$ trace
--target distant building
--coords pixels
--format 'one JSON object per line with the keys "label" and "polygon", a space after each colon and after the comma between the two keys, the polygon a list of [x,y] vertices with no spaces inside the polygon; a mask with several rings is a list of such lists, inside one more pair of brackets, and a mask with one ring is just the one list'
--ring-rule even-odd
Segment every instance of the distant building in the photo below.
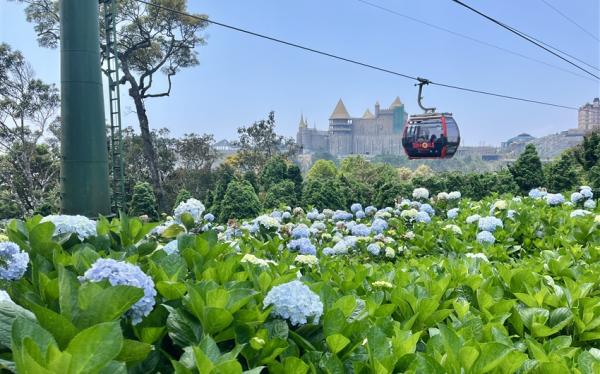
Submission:
{"label": "distant building", "polygon": [[581,107],[580,107],[578,115],[578,126],[579,130],[585,131],[589,131],[595,129],[600,129],[600,98],[594,98],[593,103],[587,103]]}
{"label": "distant building", "polygon": [[307,152],[328,152],[335,156],[342,156],[354,154],[372,155],[399,154],[403,153],[402,144],[402,135],[408,116],[400,99],[396,98],[388,109],[381,109],[379,103],[375,103],[374,114],[368,108],[361,117],[352,117],[348,112],[341,98],[334,109],[329,119],[329,129],[325,131],[310,128],[302,115],[300,122],[297,137],[297,142]]}
{"label": "distant building", "polygon": [[501,143],[501,151],[504,153],[516,152],[519,153],[524,150],[525,146],[536,138],[526,133],[522,133],[505,141]]}
{"label": "distant building", "polygon": [[221,140],[213,145],[213,149],[217,151],[226,153],[233,152],[237,151],[238,147],[236,147],[233,143],[228,141],[229,140]]}

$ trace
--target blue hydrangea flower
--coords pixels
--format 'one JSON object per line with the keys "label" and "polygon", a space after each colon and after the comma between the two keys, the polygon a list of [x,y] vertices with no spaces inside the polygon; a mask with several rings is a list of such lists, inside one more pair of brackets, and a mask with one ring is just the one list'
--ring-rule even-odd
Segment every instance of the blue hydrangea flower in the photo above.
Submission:
{"label": "blue hydrangea flower", "polygon": [[571,194],[571,199],[570,197],[571,202],[576,203],[584,199],[583,193],[582,195],[580,192],[575,192]]}
{"label": "blue hydrangea flower", "polygon": [[335,251],[330,247],[325,247],[322,252],[323,255],[326,256],[330,256],[335,255]]}
{"label": "blue hydrangea flower", "polygon": [[582,186],[580,190],[580,193],[585,197],[583,198],[589,199],[593,198],[593,193],[591,187],[587,186]]}
{"label": "blue hydrangea flower", "polygon": [[172,240],[166,245],[162,248],[168,255],[170,255],[174,253],[178,253],[178,241],[176,240]]}
{"label": "blue hydrangea flower", "polygon": [[351,212],[353,213],[357,213],[358,211],[362,211],[362,205],[358,203],[355,203],[351,205]]}
{"label": "blue hydrangea flower", "polygon": [[477,234],[477,238],[476,239],[478,243],[485,244],[493,244],[496,240],[492,233],[488,231],[482,231]]}
{"label": "blue hydrangea flower", "polygon": [[352,219],[353,218],[353,214],[345,211],[338,210],[333,214],[332,219],[335,221],[348,221]]}
{"label": "blue hydrangea flower", "polygon": [[106,279],[112,286],[125,285],[140,288],[144,291],[144,296],[134,304],[126,314],[132,321],[134,325],[140,323],[143,317],[147,316],[152,311],[155,304],[155,296],[157,295],[152,278],[145,274],[138,266],[125,262],[117,261],[113,259],[108,259],[100,258],[83,275],[80,280],[85,281],[98,282]]}
{"label": "blue hydrangea flower", "polygon": [[304,237],[303,238],[295,239],[288,244],[288,248],[293,251],[299,251],[300,254],[309,255],[316,255],[316,248],[311,242],[308,238]]}
{"label": "blue hydrangea flower", "polygon": [[198,199],[191,198],[184,202],[180,202],[178,206],[174,209],[174,217],[177,222],[181,222],[181,216],[185,213],[189,213],[193,218],[195,223],[199,223],[201,221],[203,212],[205,211],[205,206]]}
{"label": "blue hydrangea flower", "polygon": [[459,208],[451,208],[447,213],[447,217],[450,219],[454,219],[458,216],[459,212]]}
{"label": "blue hydrangea flower", "polygon": [[277,317],[288,320],[293,326],[306,324],[310,318],[314,324],[318,324],[319,320],[323,313],[323,305],[318,295],[311,291],[309,287],[297,280],[273,287],[268,293],[263,301],[265,308],[273,304],[272,315]]}
{"label": "blue hydrangea flower", "polygon": [[503,224],[502,220],[498,218],[493,216],[488,216],[490,217],[484,217],[480,218],[478,222],[478,226],[479,230],[483,231],[494,232],[498,227],[502,228]]}
{"label": "blue hydrangea flower", "polygon": [[287,211],[282,213],[282,217],[280,217],[284,220],[290,220],[291,218],[291,213]]}
{"label": "blue hydrangea flower", "polygon": [[371,233],[371,228],[364,224],[356,224],[358,225],[354,225],[351,229],[352,235],[356,236],[365,237],[370,235]]}
{"label": "blue hydrangea flower", "polygon": [[535,199],[539,199],[547,195],[547,192],[538,188],[535,188],[531,190],[530,191],[528,195],[528,196]]}
{"label": "blue hydrangea flower", "polygon": [[435,211],[431,205],[429,204],[421,204],[420,208],[419,209],[420,211],[428,213],[430,216],[435,215]]}
{"label": "blue hydrangea flower", "polygon": [[367,216],[371,216],[375,214],[377,212],[377,208],[373,206],[367,206],[364,211]]}
{"label": "blue hydrangea flower", "polygon": [[0,242],[0,279],[5,280],[17,280],[23,277],[24,273],[26,272],[29,261],[29,256],[27,252],[21,251],[18,245],[12,242]]}
{"label": "blue hydrangea flower", "polygon": [[559,193],[555,194],[547,194],[545,198],[546,198],[547,203],[552,206],[559,205],[565,202],[565,199],[563,195]]}
{"label": "blue hydrangea flower", "polygon": [[276,210],[271,213],[271,217],[272,217],[278,220],[281,220],[283,212],[279,211]]}
{"label": "blue hydrangea flower", "polygon": [[415,217],[415,221],[417,222],[428,223],[431,221],[431,217],[426,213],[428,212],[420,211],[419,211]]}
{"label": "blue hydrangea flower", "polygon": [[317,210],[313,210],[309,212],[308,212],[306,216],[307,219],[313,221],[317,219],[319,212]]}
{"label": "blue hydrangea flower", "polygon": [[308,238],[310,234],[309,228],[304,224],[300,224],[294,228],[293,229],[291,234],[293,239],[306,238]]}
{"label": "blue hydrangea flower", "polygon": [[375,218],[377,219],[374,219],[371,225],[371,229],[374,233],[379,234],[383,233],[388,227],[388,222],[383,219],[379,218]]}
{"label": "blue hydrangea flower", "polygon": [[595,209],[596,207],[596,202],[594,200],[590,199],[589,199],[584,202],[584,207],[587,209]]}
{"label": "blue hydrangea flower", "polygon": [[93,237],[96,236],[96,222],[86,217],[79,215],[50,215],[43,218],[40,222],[51,222],[55,225],[54,235],[71,234],[76,234],[80,241],[82,241],[89,237]]}
{"label": "blue hydrangea flower", "polygon": [[205,221],[212,222],[215,220],[215,216],[211,213],[206,213],[208,214],[205,214],[203,218],[204,218]]}
{"label": "blue hydrangea flower", "polygon": [[356,218],[358,219],[362,219],[366,217],[366,215],[364,211],[360,210],[355,213]]}
{"label": "blue hydrangea flower", "polygon": [[377,243],[372,243],[367,246],[367,251],[372,254],[372,255],[377,256],[380,254],[380,249],[381,251],[380,245]]}
{"label": "blue hydrangea flower", "polygon": [[461,192],[459,191],[453,191],[448,194],[448,200],[457,200],[461,198]]}
{"label": "blue hydrangea flower", "polygon": [[511,209],[507,211],[507,217],[510,219],[514,219],[516,213],[517,213],[516,211]]}

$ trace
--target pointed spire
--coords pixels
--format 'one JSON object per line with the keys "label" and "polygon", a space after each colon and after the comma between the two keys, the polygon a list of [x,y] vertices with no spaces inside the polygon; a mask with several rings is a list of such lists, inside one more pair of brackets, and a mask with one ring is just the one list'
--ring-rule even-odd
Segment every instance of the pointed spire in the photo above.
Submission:
{"label": "pointed spire", "polygon": [[306,122],[304,118],[303,114],[301,114],[301,118],[299,124],[299,128],[306,128],[307,126]]}
{"label": "pointed spire", "polygon": [[367,108],[365,112],[364,113],[362,118],[365,119],[372,119],[376,117],[371,113],[369,109]]}
{"label": "pointed spire", "polygon": [[397,96],[393,103],[390,105],[390,109],[392,109],[398,107],[403,106],[403,104],[398,96]]}
{"label": "pointed spire", "polygon": [[329,119],[331,120],[340,119],[350,119],[350,116],[341,98],[340,98],[334,110]]}

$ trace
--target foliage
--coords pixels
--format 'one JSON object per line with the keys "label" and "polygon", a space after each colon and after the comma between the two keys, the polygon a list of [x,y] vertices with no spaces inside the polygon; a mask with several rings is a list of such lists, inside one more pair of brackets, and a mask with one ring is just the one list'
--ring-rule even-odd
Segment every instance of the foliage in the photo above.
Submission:
{"label": "foliage", "polygon": [[57,112],[60,104],[58,90],[54,85],[49,85],[36,78],[33,70],[19,51],[14,51],[6,44],[0,42],[0,185],[5,186],[11,190],[18,206],[14,212],[15,216],[18,212],[30,214],[44,205],[52,205],[53,195],[59,184],[59,163],[58,150],[53,131],[58,124]]}
{"label": "foliage", "polygon": [[337,171],[335,163],[333,161],[325,160],[317,160],[307,173],[306,178],[307,181],[317,179],[334,179],[337,175]]}
{"label": "foliage", "polygon": [[299,166],[295,164],[291,164],[288,166],[287,173],[287,179],[293,182],[295,186],[296,196],[297,200],[301,200],[302,192],[302,187],[303,179],[301,171]]}
{"label": "foliage", "polygon": [[553,191],[568,191],[573,189],[579,185],[579,176],[577,172],[572,154],[569,152],[565,152],[556,160],[552,162],[544,168],[548,188]]}
{"label": "foliage", "polygon": [[542,165],[534,145],[528,144],[523,152],[514,164],[509,166],[509,169],[515,181],[523,193],[526,192],[533,188],[536,188],[544,185],[545,180],[543,172]]}
{"label": "foliage", "polygon": [[[310,218],[298,211],[284,219],[279,211],[228,227],[223,233],[210,230],[205,220],[189,226],[172,225],[160,233],[137,218],[99,219],[90,237],[65,237],[41,217],[9,222],[2,233],[29,255],[29,264],[22,278],[3,282],[0,298],[0,352],[4,371],[31,373],[219,373],[398,372],[449,373],[598,373],[600,365],[596,347],[600,338],[598,302],[600,243],[600,212],[596,208],[581,216],[578,207],[549,205],[545,199],[508,195],[474,200],[431,199],[427,201],[436,212],[426,224],[410,218],[416,201],[395,210],[381,209],[353,224],[336,222],[334,217]],[[291,243],[299,238],[312,244],[317,254],[299,256]],[[101,264],[110,264],[112,278],[105,282]],[[254,192],[248,181],[232,181],[250,193]],[[168,255],[161,247],[175,240],[175,251]],[[450,206],[458,209],[458,215],[446,219]],[[489,218],[469,223],[474,214]],[[489,245],[476,238],[493,237]]]}
{"label": "foliage", "polygon": [[266,166],[267,162],[275,156],[281,156],[284,158],[290,159],[298,153],[299,149],[293,138],[286,138],[275,133],[275,116],[274,112],[270,112],[267,119],[260,120],[247,127],[241,127],[237,130],[239,138],[235,143],[239,148],[235,159],[233,159],[235,167],[242,171],[252,170],[257,172],[259,176],[262,172],[262,168]]}
{"label": "foliage", "polygon": [[289,180],[284,180],[280,182],[272,185],[269,189],[266,194],[264,205],[265,208],[276,208],[282,205],[292,206],[296,206],[298,203],[295,184]]}
{"label": "foliage", "polygon": [[157,209],[157,202],[151,185],[146,182],[139,182],[134,187],[134,192],[130,204],[129,214],[135,216],[147,215],[152,221],[156,221],[159,217]]}
{"label": "foliage", "polygon": [[223,222],[233,219],[249,218],[258,215],[262,208],[261,204],[251,184],[247,181],[234,179],[228,185],[219,212],[219,220]]}
{"label": "foliage", "polygon": [[182,202],[184,202],[191,198],[192,198],[192,196],[189,191],[185,189],[181,189],[178,193],[176,198],[175,203],[173,206],[173,210]]}
{"label": "foliage", "polygon": [[286,162],[281,156],[273,157],[267,161],[262,170],[260,176],[260,183],[264,191],[268,191],[272,186],[279,183],[283,181],[287,178],[287,173],[288,167]]}
{"label": "foliage", "polygon": [[308,205],[320,210],[327,208],[334,209],[342,209],[346,206],[346,202],[345,198],[342,194],[342,188],[339,182],[335,179],[311,178],[307,178],[303,191],[303,205],[308,207]]}

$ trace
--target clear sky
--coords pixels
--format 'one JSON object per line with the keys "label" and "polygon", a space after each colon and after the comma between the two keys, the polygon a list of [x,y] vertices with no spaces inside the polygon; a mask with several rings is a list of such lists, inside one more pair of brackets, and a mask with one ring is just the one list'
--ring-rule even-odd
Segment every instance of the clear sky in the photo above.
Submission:
{"label": "clear sky", "polygon": [[[354,0],[308,0],[298,1],[254,0],[189,0],[190,10],[207,14],[216,20],[411,75],[425,77],[435,81],[558,103],[577,107],[600,95],[598,82],[515,56],[408,20]],[[351,115],[360,116],[378,100],[386,108],[399,95],[410,114],[419,111],[416,102],[416,90],[412,81],[340,62],[211,25],[206,31],[207,45],[199,48],[201,65],[182,72],[175,77],[172,95],[168,98],[153,99],[147,102],[152,128],[167,127],[176,135],[192,132],[213,133],[218,140],[236,138],[236,128],[265,117],[270,110],[275,110],[278,132],[294,137],[301,112],[318,128],[326,129],[329,116],[339,98],[343,99]],[[493,98],[436,87],[427,87],[425,104],[453,112],[459,124],[465,145],[496,144],[523,131],[538,137],[577,126],[577,112]],[[465,0],[471,5],[521,30],[558,47],[597,67],[600,63],[599,43],[545,5],[542,0]],[[378,5],[500,46],[573,72],[574,68],[448,0],[368,0]],[[37,47],[32,26],[25,21],[22,5],[0,0],[0,41],[8,43],[25,54],[41,78],[49,82],[59,83],[59,51]],[[598,37],[600,33],[600,9],[598,0],[546,0]],[[129,101],[124,102],[125,125],[138,126]]]}

